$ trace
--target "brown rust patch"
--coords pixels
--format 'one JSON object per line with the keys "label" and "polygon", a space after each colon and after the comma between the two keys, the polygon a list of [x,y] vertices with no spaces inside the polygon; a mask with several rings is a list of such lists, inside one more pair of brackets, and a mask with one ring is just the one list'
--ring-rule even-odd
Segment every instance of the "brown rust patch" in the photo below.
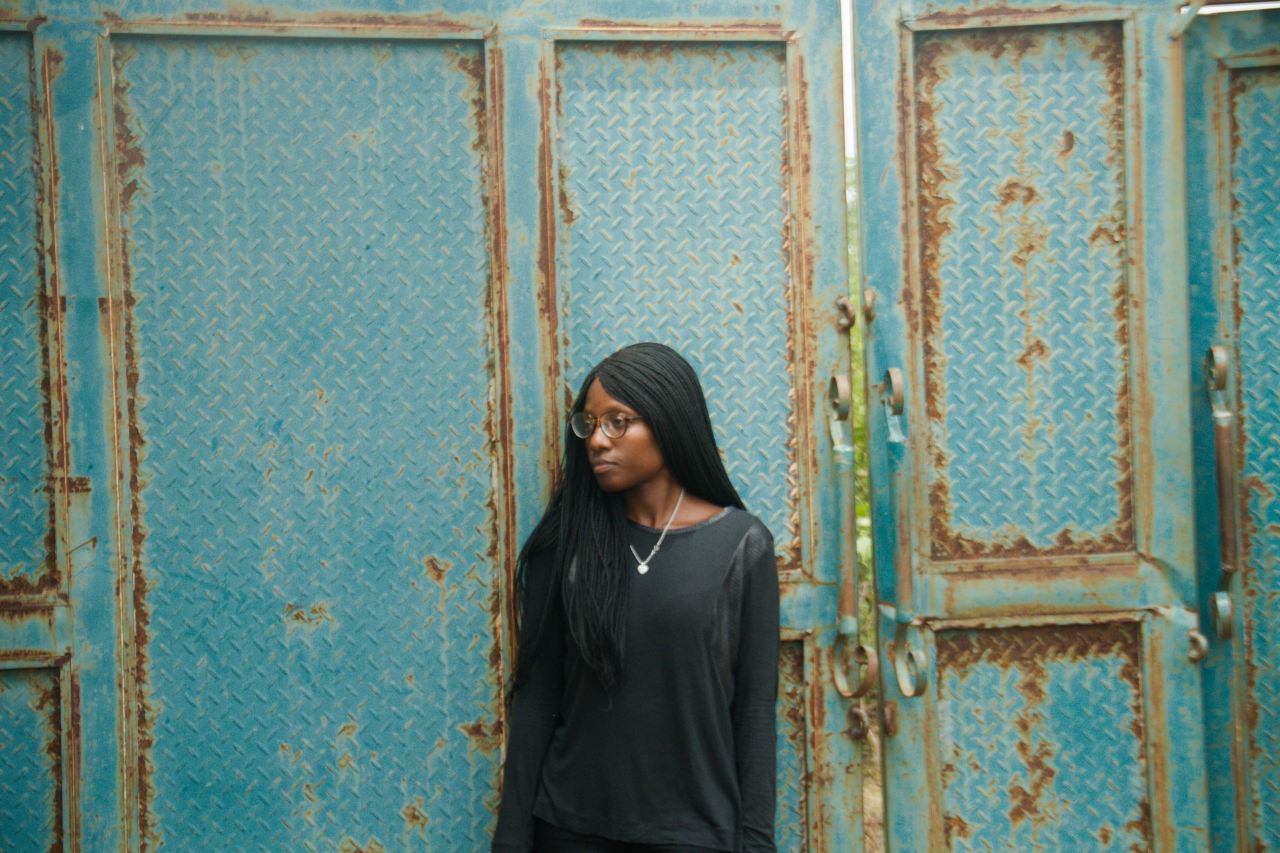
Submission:
{"label": "brown rust patch", "polygon": [[556,208],[553,199],[553,171],[554,159],[551,129],[553,111],[557,106],[551,102],[552,73],[544,56],[539,65],[540,130],[537,157],[537,171],[540,217],[537,269],[537,296],[542,374],[545,378],[544,449],[540,462],[542,470],[553,471],[557,469],[556,461],[562,450],[562,425],[556,400],[562,387],[560,352],[557,342],[560,335],[556,269]]}
{"label": "brown rust patch", "polygon": [[[49,849],[51,853],[64,850],[63,818],[64,814],[62,731],[62,702],[58,670],[53,668],[29,670],[36,693],[36,700],[32,709],[45,721],[45,741],[44,750],[49,762],[49,770],[54,786],[52,824],[54,828],[54,840]],[[48,679],[45,685],[39,684],[42,679]]]}
{"label": "brown rust patch", "polygon": [[147,692],[149,665],[149,614],[144,558],[146,538],[144,484],[141,472],[146,453],[146,442],[140,423],[140,369],[134,321],[136,299],[132,289],[132,272],[129,260],[128,238],[133,200],[139,189],[139,177],[145,161],[139,142],[131,127],[131,114],[128,107],[130,85],[125,74],[126,65],[136,56],[136,48],[125,43],[114,46],[112,95],[117,203],[122,221],[119,252],[123,311],[123,339],[128,445],[125,455],[128,463],[130,531],[127,575],[132,595],[132,660],[125,680],[132,685],[132,709],[136,715],[136,777],[139,847],[142,853],[160,846],[161,840],[152,825],[150,805],[153,794],[151,750],[154,743],[152,728],[153,710]]}
{"label": "brown rust patch", "polygon": [[1036,364],[1047,359],[1049,354],[1047,344],[1040,337],[1033,337],[1026,345],[1022,353],[1017,357],[1016,362],[1024,369],[1029,371],[1033,369]]}
{"label": "brown rust patch", "polygon": [[333,625],[335,621],[329,611],[327,603],[319,602],[305,609],[301,606],[293,603],[286,604],[284,614],[287,629],[300,628],[316,628],[326,623]]}
{"label": "brown rust patch", "polygon": [[443,584],[446,578],[448,572],[452,567],[451,561],[433,556],[428,556],[423,559],[423,565],[425,570],[432,581],[437,584]]}
{"label": "brown rust patch", "polygon": [[940,27],[981,27],[989,21],[1003,23],[1012,20],[1058,14],[1064,11],[1064,7],[1058,3],[1048,6],[1028,7],[1013,7],[1005,5],[985,5],[975,9],[962,11],[940,11],[921,16],[916,21]]}
{"label": "brown rust patch", "polygon": [[961,817],[957,815],[948,815],[944,817],[944,833],[947,843],[948,849],[953,849],[955,842],[959,840],[967,839],[970,835],[971,829],[968,823]]}
{"label": "brown rust patch", "polygon": [[485,753],[496,753],[499,749],[502,741],[504,725],[501,719],[496,718],[492,720],[481,720],[459,725],[459,729],[467,736],[470,747]]}
{"label": "brown rust patch", "polygon": [[567,167],[562,164],[558,166],[557,197],[561,219],[566,228],[572,225],[576,218],[572,206],[567,188],[569,177]]}
{"label": "brown rust patch", "polygon": [[916,125],[914,129],[916,146],[914,167],[917,173],[917,188],[923,352],[925,365],[925,411],[930,422],[941,423],[945,418],[945,355],[940,344],[943,316],[942,244],[951,230],[950,215],[954,203],[950,197],[951,191],[935,108],[936,89],[946,78],[944,63],[950,44],[945,38],[925,36],[918,40],[915,57],[915,99]]}
{"label": "brown rust patch", "polygon": [[1040,200],[1040,195],[1034,187],[1015,178],[1009,178],[997,189],[998,204],[1001,212],[1016,202],[1026,206],[1036,203]]}
{"label": "brown rust patch", "polygon": [[376,837],[370,838],[364,842],[360,843],[348,836],[343,838],[338,846],[339,853],[385,853],[385,848]]}
{"label": "brown rust patch", "polygon": [[406,825],[406,830],[410,832],[416,832],[425,837],[426,828],[429,822],[429,818],[424,809],[424,802],[422,797],[416,797],[412,803],[405,804],[401,811]]}

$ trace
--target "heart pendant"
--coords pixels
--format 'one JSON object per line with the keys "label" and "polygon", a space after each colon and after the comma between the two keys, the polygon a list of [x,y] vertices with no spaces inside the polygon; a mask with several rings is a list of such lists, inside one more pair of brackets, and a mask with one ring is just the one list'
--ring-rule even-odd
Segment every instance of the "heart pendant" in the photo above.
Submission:
{"label": "heart pendant", "polygon": [[642,575],[648,572],[649,567],[646,563],[642,563],[638,565],[637,570]]}

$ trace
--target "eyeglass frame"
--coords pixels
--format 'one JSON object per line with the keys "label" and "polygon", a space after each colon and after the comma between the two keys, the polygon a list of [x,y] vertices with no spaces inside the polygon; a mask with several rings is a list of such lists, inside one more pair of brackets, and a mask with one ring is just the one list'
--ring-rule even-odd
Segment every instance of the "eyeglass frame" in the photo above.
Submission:
{"label": "eyeglass frame", "polygon": [[[624,436],[632,422],[646,420],[642,415],[628,415],[624,413],[615,411],[599,417],[583,411],[579,411],[572,414],[568,420],[570,431],[578,438],[585,441],[594,435],[597,428],[601,429],[606,437],[612,439],[618,439]],[[624,422],[621,431],[612,436],[605,426],[607,417],[616,420],[620,419]],[[589,419],[590,426],[585,435],[580,434],[575,426],[575,419],[581,418]]]}

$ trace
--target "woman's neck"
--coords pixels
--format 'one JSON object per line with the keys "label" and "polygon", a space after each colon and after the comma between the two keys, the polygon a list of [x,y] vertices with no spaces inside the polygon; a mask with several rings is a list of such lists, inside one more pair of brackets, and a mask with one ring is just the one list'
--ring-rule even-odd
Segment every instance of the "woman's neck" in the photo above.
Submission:
{"label": "woman's neck", "polygon": [[642,525],[660,528],[666,525],[680,496],[681,486],[670,476],[666,475],[635,486],[623,493],[627,517],[633,521]]}

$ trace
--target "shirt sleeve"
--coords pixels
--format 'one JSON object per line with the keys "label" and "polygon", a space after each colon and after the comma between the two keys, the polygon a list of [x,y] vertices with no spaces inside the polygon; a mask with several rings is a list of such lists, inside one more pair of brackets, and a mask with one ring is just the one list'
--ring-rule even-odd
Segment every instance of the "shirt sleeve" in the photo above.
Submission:
{"label": "shirt sleeve", "polygon": [[736,557],[743,560],[744,586],[734,674],[735,680],[731,711],[738,778],[742,801],[742,850],[746,853],[772,853],[776,850],[774,832],[776,789],[776,710],[780,645],[779,586],[773,540],[767,528],[758,523],[747,530]]}
{"label": "shirt sleeve", "polygon": [[[527,853],[532,850],[534,829],[532,809],[538,786],[543,761],[557,724],[563,692],[564,633],[560,597],[550,591],[551,560],[532,558],[527,570],[521,633],[537,639],[534,648],[518,650],[520,655],[536,652],[525,680],[513,693],[503,774],[503,785],[497,823],[492,840],[492,853]],[[538,623],[545,619],[540,637],[537,632]]]}

